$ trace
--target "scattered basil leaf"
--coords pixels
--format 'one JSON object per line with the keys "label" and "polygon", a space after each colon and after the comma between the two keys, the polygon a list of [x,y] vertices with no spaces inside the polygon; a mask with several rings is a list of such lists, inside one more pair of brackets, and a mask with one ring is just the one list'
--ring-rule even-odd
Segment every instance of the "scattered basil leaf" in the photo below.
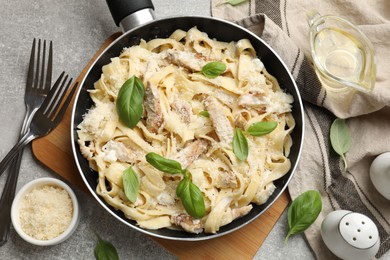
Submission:
{"label": "scattered basil leaf", "polygon": [[335,152],[340,155],[344,163],[345,169],[346,171],[347,167],[347,162],[345,157],[345,153],[350,149],[352,142],[351,137],[349,133],[348,127],[344,119],[340,119],[339,118],[335,119],[331,126],[330,133],[330,138],[331,144]]}
{"label": "scattered basil leaf", "polygon": [[291,235],[295,234],[300,233],[306,230],[317,218],[322,209],[322,203],[320,195],[318,191],[310,190],[305,192],[300,195],[293,201],[288,210],[288,219],[289,231],[286,237],[285,243]]}
{"label": "scattered basil leaf", "polygon": [[201,192],[199,188],[194,184],[192,182],[189,177],[185,177],[184,179],[180,181],[176,189],[176,192],[177,196],[181,198],[182,203],[188,214],[195,218],[202,218],[205,214],[205,205],[203,197]]}
{"label": "scattered basil leaf", "polygon": [[147,162],[157,169],[166,173],[174,174],[181,173],[182,173],[182,168],[180,163],[174,160],[167,159],[157,154],[152,152],[147,154],[146,157]]}
{"label": "scattered basil leaf", "polygon": [[232,147],[233,145],[233,151],[237,158],[241,161],[243,161],[247,159],[249,149],[247,140],[245,136],[242,131],[238,128],[236,128],[234,132]]}
{"label": "scattered basil leaf", "polygon": [[202,111],[199,113],[199,115],[204,117],[209,118],[209,116],[210,116],[208,111],[206,110]]}
{"label": "scattered basil leaf", "polygon": [[110,242],[102,240],[99,235],[97,235],[98,239],[98,241],[95,247],[94,254],[95,258],[98,260],[118,260],[119,258],[118,254],[116,249]]}
{"label": "scattered basil leaf", "polygon": [[251,125],[247,130],[248,133],[253,136],[260,136],[265,135],[272,132],[277,126],[277,122],[271,121],[269,122],[258,122]]}
{"label": "scattered basil leaf", "polygon": [[220,62],[211,62],[209,63],[208,63],[202,67],[201,71],[205,77],[206,76],[208,78],[215,78],[221,74],[226,70],[226,66],[224,63]]}
{"label": "scattered basil leaf", "polygon": [[229,4],[233,6],[235,6],[245,2],[249,0],[226,0],[224,1],[223,1],[219,3],[216,4],[216,6],[219,6],[225,4]]}
{"label": "scattered basil leaf", "polygon": [[226,3],[231,4],[229,5],[235,6],[245,2],[249,0],[227,0]]}
{"label": "scattered basil leaf", "polygon": [[116,102],[116,106],[119,117],[124,124],[129,127],[132,128],[139,122],[143,113],[143,102],[144,98],[145,90],[144,86],[141,80],[135,76],[133,76],[125,82],[120,89],[117,98]]}
{"label": "scattered basil leaf", "polygon": [[137,199],[137,198],[139,187],[139,181],[138,177],[136,173],[132,168],[131,165],[130,167],[126,169],[123,173],[122,180],[123,178],[123,185],[125,194],[128,199],[134,204]]}

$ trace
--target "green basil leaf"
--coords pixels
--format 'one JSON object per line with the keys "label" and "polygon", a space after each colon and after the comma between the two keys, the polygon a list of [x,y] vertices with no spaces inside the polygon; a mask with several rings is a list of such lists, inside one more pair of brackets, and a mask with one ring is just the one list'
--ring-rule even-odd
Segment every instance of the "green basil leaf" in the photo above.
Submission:
{"label": "green basil leaf", "polygon": [[119,258],[116,248],[110,243],[101,239],[97,234],[98,238],[98,241],[95,247],[94,254],[96,259],[99,260],[118,260]]}
{"label": "green basil leaf", "polygon": [[208,78],[215,78],[221,74],[226,70],[226,66],[224,63],[220,62],[210,62],[203,66],[201,71],[205,77],[206,76]]}
{"label": "green basil leaf", "polygon": [[202,111],[199,113],[199,115],[204,117],[209,118],[209,116],[210,116],[208,111],[206,110]]}
{"label": "green basil leaf", "polygon": [[146,157],[147,162],[157,169],[166,173],[174,174],[181,173],[182,173],[182,168],[180,163],[174,160],[167,159],[157,154],[152,152],[147,154]]}
{"label": "green basil leaf", "polygon": [[260,136],[265,135],[272,132],[277,126],[277,122],[271,121],[269,122],[258,122],[251,125],[247,130],[248,133],[253,136]]}
{"label": "green basil leaf", "polygon": [[322,209],[322,203],[320,195],[318,191],[310,190],[303,193],[296,198],[292,203],[288,210],[288,219],[289,231],[286,238],[286,242],[291,235],[295,234],[300,233],[306,230],[317,218]]}
{"label": "green basil leaf", "polygon": [[128,199],[134,204],[137,199],[137,198],[139,187],[139,180],[137,175],[133,169],[131,168],[133,167],[128,167],[123,173],[122,180],[123,178],[123,185],[125,194]]}
{"label": "green basil leaf", "polygon": [[181,196],[186,188],[187,190],[189,185],[190,179],[188,177],[184,177],[186,178],[182,178],[184,179],[180,181],[176,188],[176,193],[178,197],[182,197]]}
{"label": "green basil leaf", "polygon": [[227,0],[226,2],[231,5],[233,6],[238,5],[247,1],[249,0]]}
{"label": "green basil leaf", "polygon": [[242,131],[238,128],[236,128],[234,132],[232,147],[233,145],[233,151],[237,158],[241,161],[243,161],[247,159],[249,149],[247,140],[245,136]]}
{"label": "green basil leaf", "polygon": [[344,119],[341,119],[337,118],[332,124],[330,131],[330,136],[331,144],[336,153],[339,154],[344,162],[345,167],[345,171],[347,168],[347,162],[344,154],[350,149],[352,142],[347,125]]}
{"label": "green basil leaf", "polygon": [[143,103],[145,91],[144,85],[143,85],[142,81],[135,76],[133,76],[124,83],[119,91],[118,96],[116,102],[116,106],[119,117],[124,124],[129,127],[132,128],[139,122],[143,113]]}
{"label": "green basil leaf", "polygon": [[191,182],[190,178],[186,177],[179,183],[176,189],[176,193],[181,200],[183,205],[186,210],[188,214],[195,218],[202,218],[205,214],[205,205],[202,193],[198,187],[194,184]]}

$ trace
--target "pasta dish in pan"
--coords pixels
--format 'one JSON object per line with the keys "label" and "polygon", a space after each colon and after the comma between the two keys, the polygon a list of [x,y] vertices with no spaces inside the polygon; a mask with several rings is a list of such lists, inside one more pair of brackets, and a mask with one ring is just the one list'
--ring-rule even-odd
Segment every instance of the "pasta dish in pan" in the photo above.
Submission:
{"label": "pasta dish in pan", "polygon": [[[98,183],[96,191],[108,204],[124,213],[126,217],[135,221],[140,227],[148,229],[173,228],[195,233],[216,233],[221,227],[250,212],[253,203],[260,205],[266,202],[275,189],[274,181],[287,173],[291,166],[288,156],[292,145],[291,132],[296,124],[291,114],[292,96],[281,89],[276,79],[268,73],[249,41],[245,39],[234,42],[224,42],[212,39],[195,27],[187,31],[177,30],[167,39],[141,40],[140,44],[124,49],[119,57],[112,58],[110,63],[103,67],[101,77],[90,92],[94,105],[84,116],[83,120],[78,126],[78,141],[83,156],[89,161],[90,167],[98,173]],[[141,119],[132,127],[126,126],[118,115],[117,98],[122,86],[133,76],[138,78],[144,87]],[[193,206],[190,200],[185,202],[177,186],[186,178],[200,190],[205,213],[199,217],[189,214],[186,205]],[[147,155],[152,153],[179,163],[187,174],[170,174],[158,169],[147,160]],[[124,173],[130,166],[136,177],[138,189],[133,202],[126,196]],[[206,72],[211,65],[223,65],[222,71],[210,76]]]}

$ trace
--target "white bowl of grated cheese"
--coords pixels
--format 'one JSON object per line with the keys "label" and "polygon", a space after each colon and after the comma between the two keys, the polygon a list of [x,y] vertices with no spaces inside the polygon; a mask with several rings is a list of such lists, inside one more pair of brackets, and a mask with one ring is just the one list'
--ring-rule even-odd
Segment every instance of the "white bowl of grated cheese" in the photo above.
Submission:
{"label": "white bowl of grated cheese", "polygon": [[13,203],[11,211],[11,217],[13,225],[17,233],[26,241],[32,244],[42,246],[48,246],[58,244],[64,241],[70,237],[76,229],[79,222],[79,206],[76,196],[71,188],[64,182],[54,178],[41,178],[30,182],[23,186],[15,197]]}

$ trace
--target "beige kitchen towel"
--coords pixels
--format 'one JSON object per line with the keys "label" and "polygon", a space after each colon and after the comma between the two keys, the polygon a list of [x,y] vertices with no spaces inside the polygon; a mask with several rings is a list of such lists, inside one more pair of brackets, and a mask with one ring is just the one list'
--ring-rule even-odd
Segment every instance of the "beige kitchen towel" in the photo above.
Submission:
{"label": "beige kitchen towel", "polygon": [[[289,191],[293,199],[306,190],[317,189],[322,195],[323,209],[318,219],[305,233],[306,238],[318,259],[331,259],[335,258],[322,241],[320,233],[320,225],[325,216],[333,210],[342,209],[364,214],[372,219],[378,227],[381,243],[377,258],[383,256],[390,248],[390,202],[378,193],[369,178],[369,167],[376,156],[384,152],[390,151],[390,1],[380,0],[355,1],[351,0],[250,0],[236,6],[221,3],[227,0],[212,0],[212,16],[236,22],[255,33],[268,43],[284,60],[296,81],[304,103],[305,119],[305,137],[302,155],[295,174],[289,185]],[[355,92],[346,94],[328,92],[320,83],[313,68],[308,39],[309,26],[306,20],[306,13],[315,10],[323,15],[330,14],[341,16],[355,24],[366,34],[373,44],[376,52],[377,76],[374,90],[370,93]],[[347,153],[348,169],[344,170],[343,162],[331,147],[329,136],[330,126],[336,117],[345,118],[353,140],[352,147]]]}

